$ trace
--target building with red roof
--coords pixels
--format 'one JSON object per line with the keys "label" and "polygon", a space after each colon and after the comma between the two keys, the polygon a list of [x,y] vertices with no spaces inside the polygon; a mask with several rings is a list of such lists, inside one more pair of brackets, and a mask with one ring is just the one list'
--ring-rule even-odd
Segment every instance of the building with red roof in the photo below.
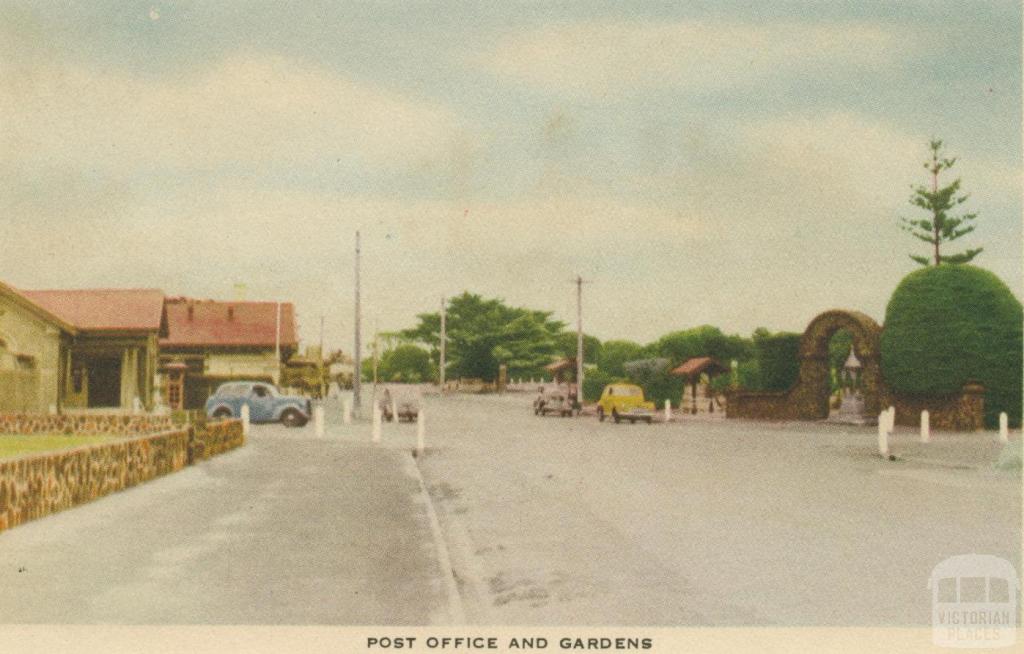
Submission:
{"label": "building with red roof", "polygon": [[[160,340],[160,366],[163,371],[169,366],[184,364],[184,375],[167,374],[165,381],[168,397],[180,397],[184,408],[200,408],[219,384],[234,380],[260,380],[278,383],[282,364],[295,354],[298,348],[294,306],[287,302],[221,301],[176,297],[165,300],[168,331]],[[182,388],[171,388],[171,383],[182,384]]]}
{"label": "building with red roof", "polygon": [[153,406],[154,382],[159,337],[166,335],[167,323],[162,290],[147,289],[18,290],[0,283],[0,339],[3,343],[0,359],[0,410],[43,411],[53,408],[67,409],[114,408],[125,410]]}

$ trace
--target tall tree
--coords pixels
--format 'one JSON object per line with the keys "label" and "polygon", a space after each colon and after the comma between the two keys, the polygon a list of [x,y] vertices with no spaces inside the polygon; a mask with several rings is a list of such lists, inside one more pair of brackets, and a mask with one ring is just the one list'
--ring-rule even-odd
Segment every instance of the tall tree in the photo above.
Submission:
{"label": "tall tree", "polygon": [[[496,378],[499,365],[506,364],[511,376],[528,376],[540,373],[545,365],[551,362],[557,351],[556,337],[564,329],[564,323],[552,320],[551,313],[507,306],[501,300],[484,298],[468,292],[449,300],[446,318],[447,341],[446,360],[446,374],[450,376],[492,380]],[[418,315],[419,325],[400,333],[405,338],[424,343],[431,347],[435,356],[439,345],[440,317],[437,312]]]}
{"label": "tall tree", "polygon": [[941,140],[930,140],[931,159],[923,164],[931,175],[931,187],[917,185],[910,199],[910,203],[930,213],[932,218],[913,219],[901,218],[902,228],[917,238],[932,245],[933,249],[932,258],[914,255],[910,255],[912,259],[922,265],[948,263],[957,264],[970,262],[984,248],[970,249],[958,254],[943,255],[940,250],[941,244],[955,240],[973,231],[975,226],[972,222],[977,217],[977,213],[951,214],[952,210],[967,201],[970,195],[960,193],[961,180],[957,178],[945,186],[939,187],[939,174],[954,167],[957,158],[946,158],[943,153]]}

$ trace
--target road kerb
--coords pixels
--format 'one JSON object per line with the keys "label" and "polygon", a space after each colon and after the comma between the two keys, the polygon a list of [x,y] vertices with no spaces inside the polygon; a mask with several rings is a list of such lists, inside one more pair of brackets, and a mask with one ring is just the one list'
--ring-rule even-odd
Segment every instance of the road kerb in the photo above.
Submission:
{"label": "road kerb", "polygon": [[431,532],[434,541],[438,562],[444,582],[448,603],[448,612],[453,626],[466,624],[466,616],[460,593],[454,575],[450,554],[446,545],[435,508],[416,461],[411,454],[406,454],[406,463],[410,468],[417,481],[424,500]]}

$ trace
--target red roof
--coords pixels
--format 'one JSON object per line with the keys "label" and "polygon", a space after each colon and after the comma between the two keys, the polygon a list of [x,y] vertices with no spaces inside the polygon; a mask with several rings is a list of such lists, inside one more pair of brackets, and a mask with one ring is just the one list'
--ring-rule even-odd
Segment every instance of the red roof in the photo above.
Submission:
{"label": "red roof", "polygon": [[712,374],[727,372],[729,369],[724,366],[715,359],[711,357],[697,357],[690,359],[671,371],[673,375],[690,377],[704,373]]}
{"label": "red roof", "polygon": [[81,330],[116,331],[160,331],[163,322],[164,296],[162,291],[155,289],[85,289],[81,290],[21,290],[22,295],[48,312]]}
{"label": "red roof", "polygon": [[[274,347],[276,338],[277,302],[233,302],[174,298],[167,301],[168,335],[160,340],[161,347]],[[297,346],[294,310],[292,303],[281,303],[281,323],[280,346],[293,347]]]}

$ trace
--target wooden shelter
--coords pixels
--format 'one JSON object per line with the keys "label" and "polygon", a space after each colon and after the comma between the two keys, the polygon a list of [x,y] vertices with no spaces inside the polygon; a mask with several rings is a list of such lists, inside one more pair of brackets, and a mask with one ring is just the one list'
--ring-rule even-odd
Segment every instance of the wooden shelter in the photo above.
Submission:
{"label": "wooden shelter", "polygon": [[711,379],[720,374],[729,372],[729,368],[712,357],[696,357],[688,360],[676,368],[670,371],[672,375],[684,377],[690,392],[684,387],[680,404],[681,412],[694,414],[707,412],[714,413],[716,401],[709,388]]}

